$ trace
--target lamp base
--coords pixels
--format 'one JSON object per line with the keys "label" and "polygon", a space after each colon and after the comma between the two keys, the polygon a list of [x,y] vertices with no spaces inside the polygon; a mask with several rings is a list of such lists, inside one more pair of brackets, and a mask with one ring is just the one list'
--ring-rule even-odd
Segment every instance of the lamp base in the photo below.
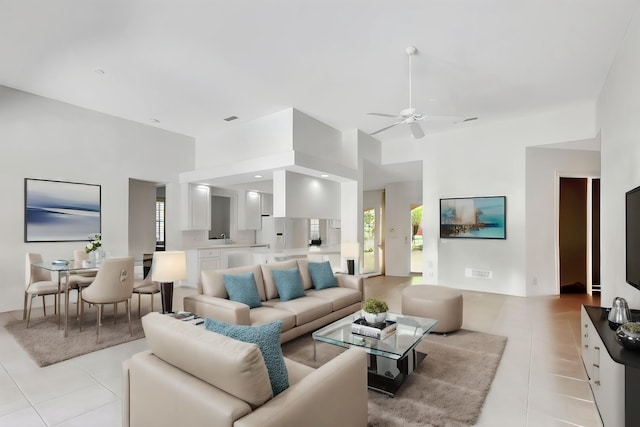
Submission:
{"label": "lamp base", "polygon": [[348,274],[350,275],[354,275],[355,273],[355,260],[351,259],[349,259],[347,260],[347,264]]}
{"label": "lamp base", "polygon": [[164,282],[160,284],[160,288],[162,307],[162,314],[168,313],[172,313],[173,289],[173,282]]}

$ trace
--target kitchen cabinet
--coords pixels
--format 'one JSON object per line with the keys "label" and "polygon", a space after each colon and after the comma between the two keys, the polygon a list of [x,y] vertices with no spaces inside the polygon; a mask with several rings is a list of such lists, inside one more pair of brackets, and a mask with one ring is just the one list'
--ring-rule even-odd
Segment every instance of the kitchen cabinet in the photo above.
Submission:
{"label": "kitchen cabinet", "polygon": [[261,193],[253,191],[246,191],[238,197],[238,230],[261,230]]}
{"label": "kitchen cabinet", "polygon": [[210,203],[210,187],[205,185],[187,184],[182,184],[181,187],[181,226],[182,230],[209,230],[211,218],[210,211],[211,207]]}
{"label": "kitchen cabinet", "polygon": [[260,196],[261,216],[272,216],[273,214],[273,195],[268,193],[260,193]]}
{"label": "kitchen cabinet", "polygon": [[188,250],[186,251],[187,263],[187,281],[190,286],[196,286],[200,281],[200,272],[203,270],[219,269],[224,268],[221,249],[211,248],[204,249]]}

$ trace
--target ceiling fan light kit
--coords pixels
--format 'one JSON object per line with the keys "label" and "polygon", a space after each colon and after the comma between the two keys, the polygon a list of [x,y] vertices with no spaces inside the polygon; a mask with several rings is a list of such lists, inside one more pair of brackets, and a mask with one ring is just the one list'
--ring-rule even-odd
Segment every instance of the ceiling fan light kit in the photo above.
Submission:
{"label": "ceiling fan light kit", "polygon": [[426,135],[418,122],[423,121],[429,123],[456,124],[476,120],[478,117],[468,117],[453,115],[424,115],[416,112],[416,109],[412,107],[412,75],[411,58],[418,53],[418,49],[414,46],[408,46],[405,51],[409,59],[409,108],[404,109],[397,115],[382,113],[366,113],[370,115],[399,119],[392,124],[370,133],[372,136],[387,130],[398,125],[403,124],[408,125],[411,133],[415,139],[420,139]]}

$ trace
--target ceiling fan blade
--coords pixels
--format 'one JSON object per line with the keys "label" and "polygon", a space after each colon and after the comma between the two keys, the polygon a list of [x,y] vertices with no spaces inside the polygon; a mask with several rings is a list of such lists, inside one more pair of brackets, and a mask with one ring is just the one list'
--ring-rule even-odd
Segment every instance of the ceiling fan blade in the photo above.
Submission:
{"label": "ceiling fan blade", "polygon": [[416,122],[410,123],[410,129],[412,134],[415,139],[419,139],[425,136],[425,134],[423,130],[420,125]]}
{"label": "ceiling fan blade", "polygon": [[434,123],[453,124],[463,122],[466,118],[462,116],[448,115],[424,115],[422,120],[429,123]]}
{"label": "ceiling fan blade", "polygon": [[472,118],[467,118],[462,121],[465,122],[476,120],[479,118],[477,117],[470,117]]}
{"label": "ceiling fan blade", "polygon": [[368,115],[380,116],[385,117],[397,118],[401,118],[401,116],[394,115],[382,113],[365,113]]}
{"label": "ceiling fan blade", "polygon": [[385,127],[374,132],[369,134],[371,136],[377,134],[393,127],[399,124],[400,124],[404,123],[401,121],[399,122],[397,122]]}

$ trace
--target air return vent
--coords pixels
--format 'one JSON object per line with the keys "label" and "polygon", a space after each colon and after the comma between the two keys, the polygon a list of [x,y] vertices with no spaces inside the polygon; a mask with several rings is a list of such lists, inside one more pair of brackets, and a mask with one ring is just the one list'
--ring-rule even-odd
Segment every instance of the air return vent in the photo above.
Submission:
{"label": "air return vent", "polygon": [[465,271],[465,277],[474,278],[492,279],[492,271],[475,269],[471,268],[466,268]]}

